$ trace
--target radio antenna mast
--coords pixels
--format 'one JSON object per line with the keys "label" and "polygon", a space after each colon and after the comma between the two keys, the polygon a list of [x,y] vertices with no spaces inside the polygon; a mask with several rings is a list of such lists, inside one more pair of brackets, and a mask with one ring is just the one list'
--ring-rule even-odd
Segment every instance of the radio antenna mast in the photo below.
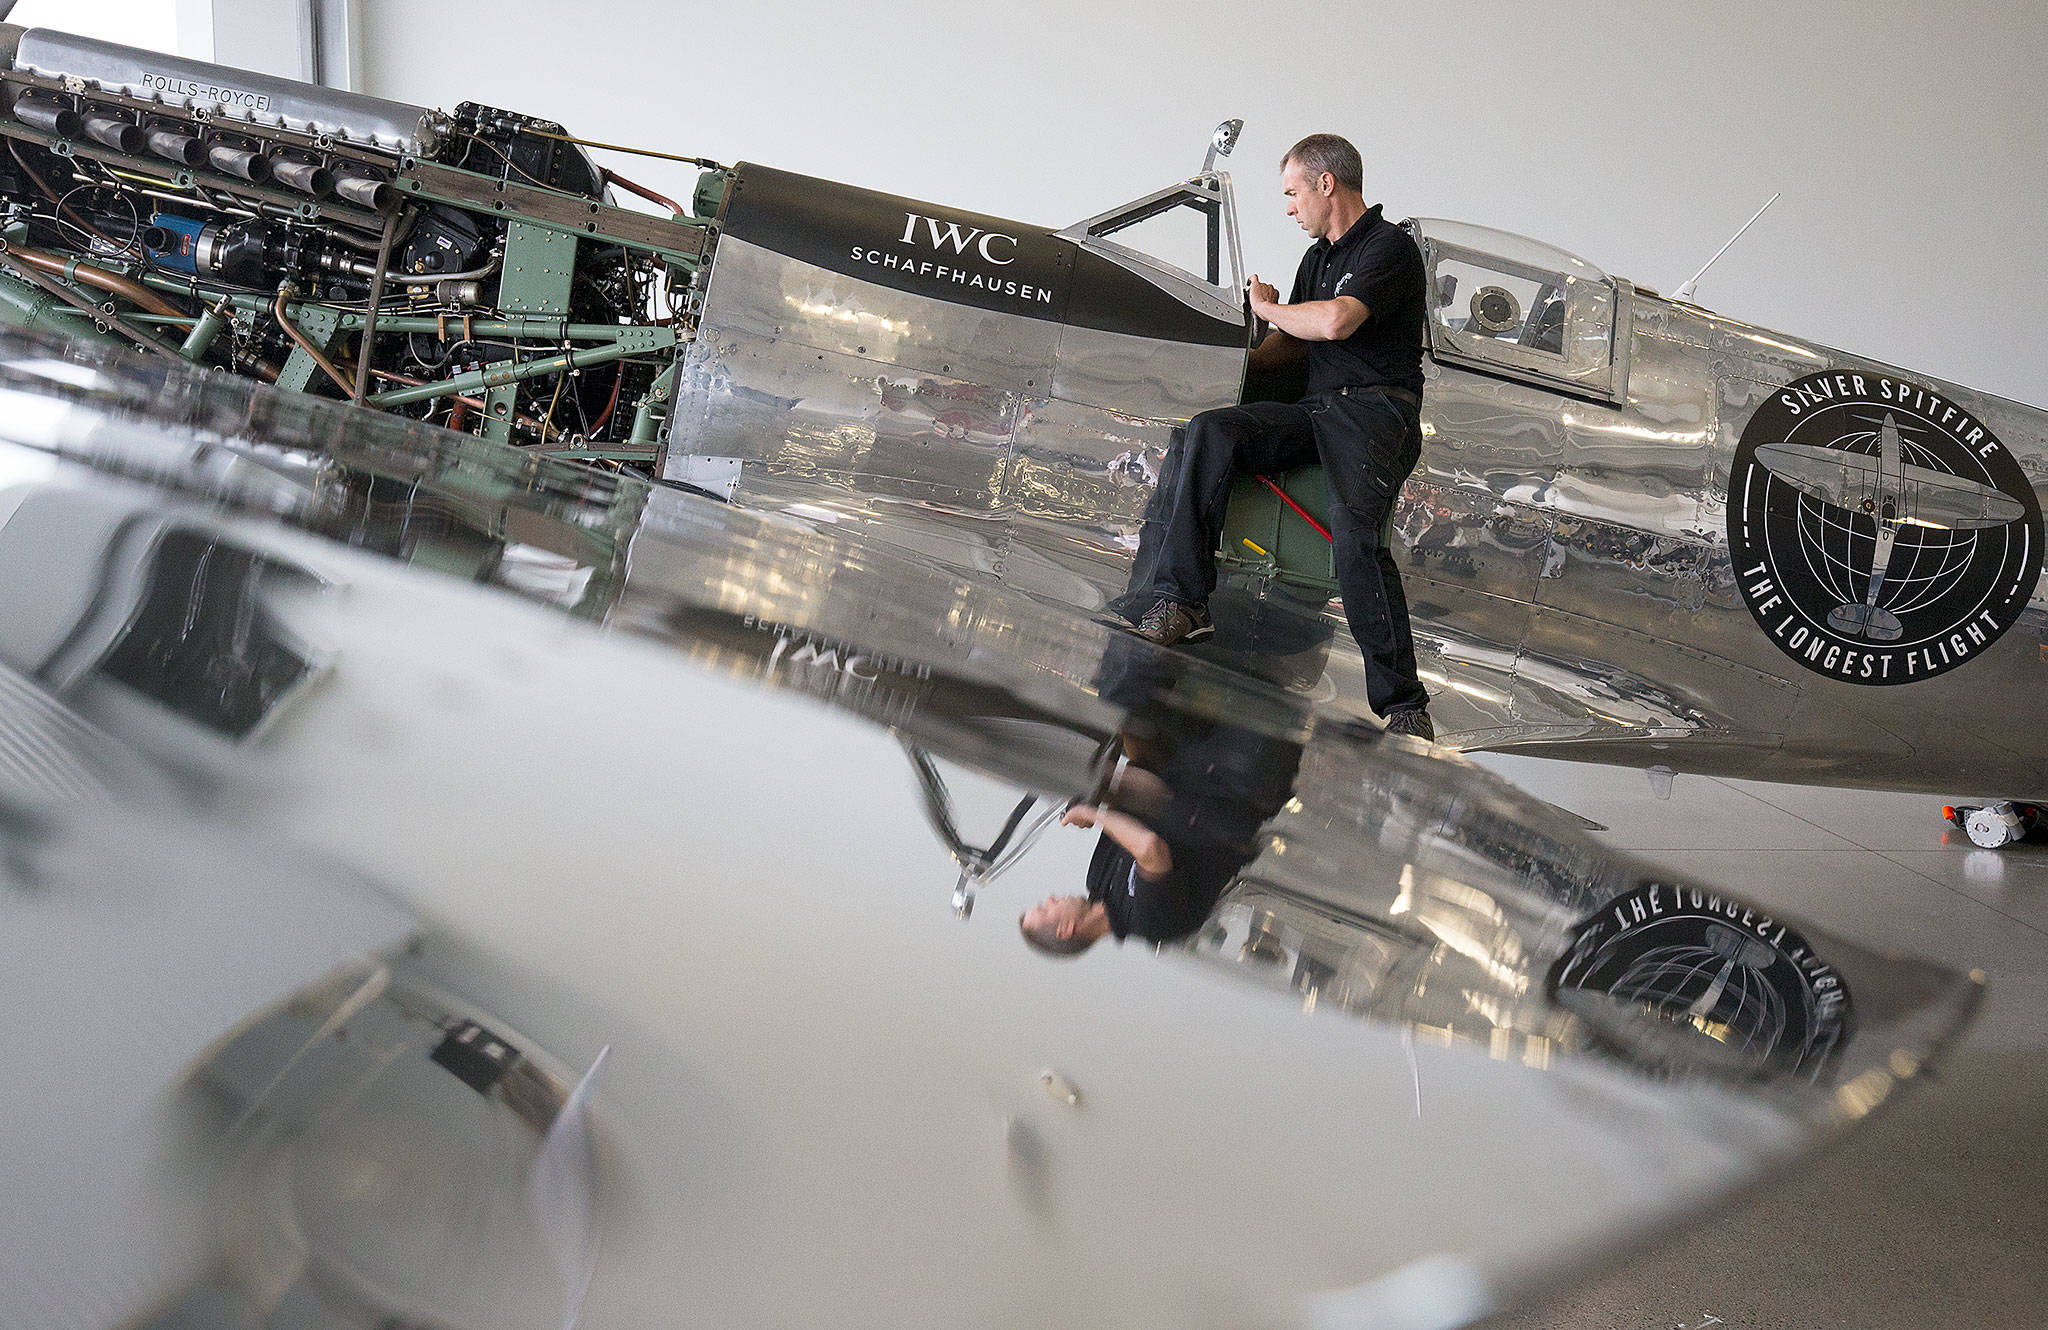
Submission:
{"label": "radio antenna mast", "polygon": [[1674,300],[1693,303],[1697,283],[1713,265],[1780,196],[1781,192],[1776,192],[1730,238],[1693,276],[1679,286],[1673,294]]}

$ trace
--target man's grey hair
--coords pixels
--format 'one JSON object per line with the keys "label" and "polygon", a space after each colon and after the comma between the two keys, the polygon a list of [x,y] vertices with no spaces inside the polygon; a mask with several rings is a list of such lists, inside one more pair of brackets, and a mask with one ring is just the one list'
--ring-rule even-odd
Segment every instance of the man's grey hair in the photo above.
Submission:
{"label": "man's grey hair", "polygon": [[1069,960],[1088,950],[1096,939],[1078,932],[1066,938],[1058,937],[1056,923],[1032,928],[1021,915],[1019,921],[1020,931],[1027,944],[1042,954]]}
{"label": "man's grey hair", "polygon": [[1362,159],[1357,149],[1346,139],[1335,134],[1319,133],[1306,137],[1293,146],[1281,160],[1282,171],[1291,162],[1298,164],[1311,181],[1326,171],[1334,176],[1338,184],[1352,192],[1363,194]]}

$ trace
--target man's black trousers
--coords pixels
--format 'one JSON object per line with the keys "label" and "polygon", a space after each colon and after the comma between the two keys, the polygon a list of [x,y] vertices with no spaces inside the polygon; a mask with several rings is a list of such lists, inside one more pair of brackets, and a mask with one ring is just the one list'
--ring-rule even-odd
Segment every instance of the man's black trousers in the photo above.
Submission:
{"label": "man's black trousers", "polygon": [[1277,473],[1320,460],[1330,486],[1334,568],[1348,624],[1364,655],[1369,704],[1378,715],[1427,705],[1427,695],[1417,677],[1407,607],[1396,563],[1381,538],[1392,505],[1420,453],[1418,409],[1382,392],[1354,389],[1350,395],[1320,394],[1296,403],[1258,402],[1208,411],[1194,417],[1181,441],[1169,449],[1146,518],[1127,604],[1138,614],[1156,597],[1195,605],[1207,602],[1216,580],[1214,557],[1234,477]]}

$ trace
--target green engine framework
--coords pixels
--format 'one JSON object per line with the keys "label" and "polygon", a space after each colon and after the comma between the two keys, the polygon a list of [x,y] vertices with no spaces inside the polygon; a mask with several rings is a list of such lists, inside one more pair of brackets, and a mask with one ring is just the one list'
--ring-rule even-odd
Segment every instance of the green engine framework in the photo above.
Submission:
{"label": "green engine framework", "polygon": [[[599,165],[559,124],[468,102],[445,114],[0,23],[0,322],[115,342],[432,422],[551,455],[644,467],[661,447],[682,350],[693,336],[731,172],[714,161],[679,157],[702,172],[688,204],[680,204]],[[621,191],[638,195],[660,213],[620,206]]]}

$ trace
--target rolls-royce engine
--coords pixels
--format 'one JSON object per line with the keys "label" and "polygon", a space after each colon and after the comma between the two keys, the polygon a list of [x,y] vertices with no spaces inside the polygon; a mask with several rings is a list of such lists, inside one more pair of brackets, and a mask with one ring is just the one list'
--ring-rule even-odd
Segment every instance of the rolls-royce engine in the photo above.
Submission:
{"label": "rolls-royce engine", "polygon": [[[663,431],[681,347],[692,338],[729,172],[708,160],[686,207],[596,165],[581,142],[554,123],[466,101],[446,113],[47,31],[0,27],[0,321],[136,345],[161,355],[260,377],[291,389],[353,400],[542,451],[625,464],[652,460]],[[619,206],[618,190],[638,195],[660,213]]]}

